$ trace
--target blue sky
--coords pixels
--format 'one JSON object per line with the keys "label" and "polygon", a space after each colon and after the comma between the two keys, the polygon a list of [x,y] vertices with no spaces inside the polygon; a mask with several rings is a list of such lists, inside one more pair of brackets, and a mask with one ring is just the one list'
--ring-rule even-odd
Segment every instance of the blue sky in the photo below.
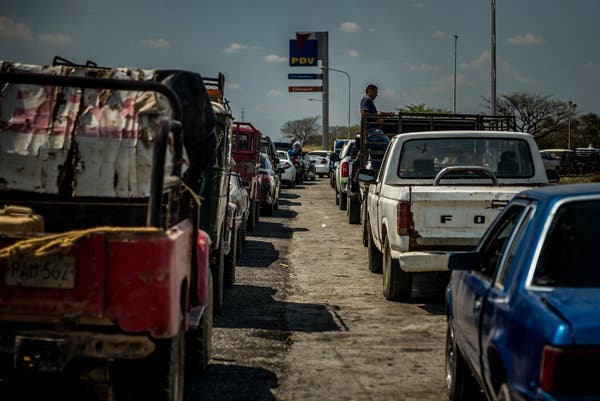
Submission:
{"label": "blue sky", "polygon": [[[490,1],[484,0],[302,0],[249,0],[195,1],[161,0],[131,1],[99,0],[12,1],[7,5],[5,0],[0,8],[0,59],[35,64],[49,64],[55,54],[81,63],[89,59],[101,65],[188,69],[215,77],[220,70],[226,75],[226,95],[238,121],[244,108],[246,120],[253,122],[265,134],[279,139],[281,125],[288,120],[321,115],[321,103],[307,100],[320,97],[320,93],[288,93],[287,85],[319,85],[320,81],[288,81],[287,73],[321,72],[316,67],[292,68],[288,66],[288,46],[296,31],[329,31],[330,67],[346,71],[352,76],[351,124],[358,124],[358,105],[367,83],[379,85],[378,110],[389,110],[406,105],[423,103],[432,107],[452,109],[454,33],[458,35],[457,112],[478,113],[483,111],[481,97],[490,95]],[[520,91],[550,95],[562,101],[573,100],[578,106],[578,111],[600,113],[600,0],[498,0],[496,6],[497,22],[497,93]],[[348,80],[344,74],[330,72],[330,125],[346,125],[348,117]]]}

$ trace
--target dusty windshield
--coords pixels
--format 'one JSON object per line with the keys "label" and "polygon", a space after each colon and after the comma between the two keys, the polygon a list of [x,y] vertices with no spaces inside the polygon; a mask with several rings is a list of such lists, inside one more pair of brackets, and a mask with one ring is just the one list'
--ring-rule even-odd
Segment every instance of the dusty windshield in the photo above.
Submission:
{"label": "dusty windshield", "polygon": [[[435,139],[420,139],[410,140],[404,143],[398,168],[398,175],[402,178],[418,178],[423,179],[434,178],[442,169],[452,166],[481,166],[489,169],[499,178],[523,178],[532,177],[534,173],[530,150],[526,141],[519,139],[478,138],[439,138]],[[453,175],[452,178],[463,178],[459,175]],[[463,177],[466,178],[474,178],[471,174]]]}
{"label": "dusty windshield", "polygon": [[597,248],[598,240],[600,236],[600,200],[568,203],[559,209],[547,235],[531,284],[538,286],[561,287],[600,287],[600,253],[589,251]]}

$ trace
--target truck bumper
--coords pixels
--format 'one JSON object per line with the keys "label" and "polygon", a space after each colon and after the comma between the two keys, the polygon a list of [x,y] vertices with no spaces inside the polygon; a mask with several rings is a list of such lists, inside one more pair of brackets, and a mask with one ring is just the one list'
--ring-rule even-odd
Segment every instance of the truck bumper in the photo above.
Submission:
{"label": "truck bumper", "polygon": [[447,271],[449,253],[440,251],[441,252],[404,252],[392,251],[392,258],[399,260],[400,267],[407,272],[424,272]]}
{"label": "truck bumper", "polygon": [[155,350],[155,343],[146,335],[109,334],[88,332],[62,332],[32,331],[19,331],[11,333],[0,333],[0,353],[12,355],[13,368],[46,372],[61,372],[72,359],[81,357],[99,359],[138,359],[145,358]]}

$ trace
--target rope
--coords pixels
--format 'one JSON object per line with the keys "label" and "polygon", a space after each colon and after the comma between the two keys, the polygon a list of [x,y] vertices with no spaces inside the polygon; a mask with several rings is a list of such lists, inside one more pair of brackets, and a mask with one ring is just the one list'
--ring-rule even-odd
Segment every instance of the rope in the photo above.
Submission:
{"label": "rope", "polygon": [[94,234],[103,233],[152,233],[162,231],[155,227],[120,227],[103,226],[80,230],[75,230],[57,234],[50,235],[42,237],[23,240],[17,242],[4,248],[0,249],[0,260],[18,254],[28,254],[37,257],[49,256],[59,253],[65,253],[72,248],[75,243]]}

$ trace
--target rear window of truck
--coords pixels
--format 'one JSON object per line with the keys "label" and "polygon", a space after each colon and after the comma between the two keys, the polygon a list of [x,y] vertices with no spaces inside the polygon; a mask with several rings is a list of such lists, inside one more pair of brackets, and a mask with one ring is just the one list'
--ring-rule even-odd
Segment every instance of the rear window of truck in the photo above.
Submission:
{"label": "rear window of truck", "polygon": [[[444,168],[454,166],[479,166],[488,168],[499,178],[528,178],[534,176],[534,167],[528,142],[520,139],[486,138],[445,138],[415,139],[406,141],[403,145],[398,170],[399,178],[432,179]],[[453,174],[450,178],[480,178],[472,175],[465,175]]]}

